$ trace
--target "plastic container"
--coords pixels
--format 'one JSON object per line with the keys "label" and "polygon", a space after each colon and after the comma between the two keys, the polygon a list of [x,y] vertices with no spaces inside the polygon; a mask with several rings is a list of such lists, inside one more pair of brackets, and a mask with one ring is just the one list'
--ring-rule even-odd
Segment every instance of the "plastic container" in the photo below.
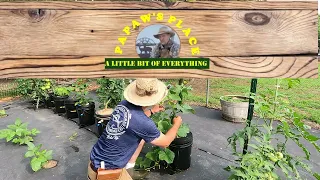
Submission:
{"label": "plastic container", "polygon": [[62,97],[58,96],[53,96],[53,98],[55,106],[55,112],[59,114],[65,113],[66,112],[65,109],[64,101],[69,97],[67,96],[60,96]]}
{"label": "plastic container", "polygon": [[70,99],[66,99],[64,102],[65,105],[66,115],[67,118],[70,119],[78,118],[78,115],[75,103],[78,101],[76,100]]}
{"label": "plastic container", "polygon": [[193,138],[192,132],[189,132],[186,137],[177,138],[173,141],[169,147],[169,149],[175,153],[175,157],[173,162],[171,165],[171,167],[174,171],[179,170],[187,170],[191,165],[191,154],[192,150]]}

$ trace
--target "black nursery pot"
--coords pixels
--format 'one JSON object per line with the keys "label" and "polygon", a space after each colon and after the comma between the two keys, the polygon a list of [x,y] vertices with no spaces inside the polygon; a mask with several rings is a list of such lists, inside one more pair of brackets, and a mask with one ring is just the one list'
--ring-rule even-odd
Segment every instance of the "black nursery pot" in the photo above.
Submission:
{"label": "black nursery pot", "polygon": [[177,138],[173,141],[169,147],[169,149],[175,153],[175,157],[173,162],[171,165],[172,169],[175,170],[184,170],[188,169],[191,165],[191,154],[193,141],[193,137],[192,132],[189,132],[186,137]]}
{"label": "black nursery pot", "polygon": [[54,99],[53,98],[54,94],[53,93],[49,93],[49,96],[47,100],[45,100],[45,105],[48,109],[49,108],[55,107],[54,103]]}
{"label": "black nursery pot", "polygon": [[100,137],[105,129],[111,117],[111,115],[106,115],[106,116],[95,113],[95,117],[96,129],[96,133],[97,137]]}
{"label": "black nursery pot", "polygon": [[66,99],[64,102],[66,114],[66,116],[69,120],[70,119],[78,118],[78,115],[75,103],[77,102],[77,100],[71,99]]}
{"label": "black nursery pot", "polygon": [[79,121],[78,120],[78,125],[81,127],[83,127],[95,124],[95,104],[94,102],[90,102],[89,105],[85,106],[77,105],[76,107],[78,115]]}
{"label": "black nursery pot", "polygon": [[53,96],[53,98],[55,106],[55,112],[59,114],[67,112],[65,110],[65,108],[64,101],[69,97],[67,96],[60,96],[62,97],[58,96]]}

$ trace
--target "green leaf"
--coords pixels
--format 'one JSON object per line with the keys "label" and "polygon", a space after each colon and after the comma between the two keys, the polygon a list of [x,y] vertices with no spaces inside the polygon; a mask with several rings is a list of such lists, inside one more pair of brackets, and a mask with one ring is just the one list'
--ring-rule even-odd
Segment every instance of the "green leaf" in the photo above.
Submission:
{"label": "green leaf", "polygon": [[312,145],[313,143],[313,145],[316,149],[319,153],[320,152],[320,148],[319,145],[314,142],[311,142]]}
{"label": "green leaf", "polygon": [[318,173],[314,173],[313,176],[318,180],[320,180],[320,175]]}
{"label": "green leaf", "polygon": [[183,123],[179,128],[177,133],[178,137],[186,137],[187,135],[190,131],[189,126],[187,124]]}
{"label": "green leaf", "polygon": [[291,137],[290,131],[289,128],[290,130],[288,123],[286,121],[282,121],[283,126],[285,134],[287,137]]}
{"label": "green leaf", "polygon": [[159,152],[159,158],[160,160],[164,160],[165,161],[169,164],[173,163],[174,158],[175,156],[174,151],[173,153],[170,149],[166,148],[164,150]]}
{"label": "green leaf", "polygon": [[52,152],[54,151],[50,150],[46,152],[45,151],[45,156],[47,160],[51,160],[52,158]]}
{"label": "green leaf", "polygon": [[39,151],[42,146],[42,144],[40,144],[35,147],[35,151]]}
{"label": "green leaf", "polygon": [[7,132],[10,130],[6,129],[2,129],[4,130],[0,130],[0,139],[3,139],[7,137],[9,133]]}
{"label": "green leaf", "polygon": [[20,139],[16,138],[15,137],[12,141],[12,142],[18,144],[16,143],[20,143]]}
{"label": "green leaf", "polygon": [[297,140],[295,140],[296,144],[301,148],[302,148],[302,149],[305,153],[307,161],[308,160],[310,160],[310,153],[306,147],[305,148],[303,144],[302,144]]}
{"label": "green leaf", "polygon": [[181,99],[179,95],[175,94],[169,94],[168,97],[173,100],[181,101]]}
{"label": "green leaf", "polygon": [[14,137],[16,135],[11,133],[7,135],[9,136],[6,137],[6,141],[8,142],[12,140]]}
{"label": "green leaf", "polygon": [[166,133],[171,127],[171,125],[166,121],[162,120],[158,122],[158,126],[159,130],[163,133]]}
{"label": "green leaf", "polygon": [[145,169],[150,167],[152,162],[150,159],[146,158],[144,158],[144,159],[141,163],[142,168],[146,168]]}
{"label": "green leaf", "polygon": [[38,159],[34,157],[31,161],[31,166],[32,170],[36,172],[41,169],[41,163]]}
{"label": "green leaf", "polygon": [[40,161],[42,163],[47,161],[46,157],[43,155],[42,155],[38,157],[38,161]]}
{"label": "green leaf", "polygon": [[28,147],[28,150],[32,150],[36,147],[35,146],[32,142],[28,142],[26,143]]}
{"label": "green leaf", "polygon": [[240,137],[239,136],[239,140],[238,138],[240,144],[240,148],[243,148],[244,146],[245,141],[244,138]]}
{"label": "green leaf", "polygon": [[15,122],[16,127],[17,126],[19,126],[23,123],[21,123],[21,119],[17,118]]}
{"label": "green leaf", "polygon": [[29,136],[24,136],[26,137],[22,138],[20,144],[25,144],[29,142],[32,142],[33,140],[33,138]]}
{"label": "green leaf", "polygon": [[14,124],[13,124],[6,126],[10,129],[15,131],[17,128],[18,127]]}
{"label": "green leaf", "polygon": [[253,144],[249,144],[247,145],[257,150],[260,148]]}
{"label": "green leaf", "polygon": [[182,109],[181,109],[183,113],[193,113],[194,115],[195,111],[192,107],[187,104],[180,105],[182,106]]}
{"label": "green leaf", "polygon": [[24,129],[18,128],[17,130],[16,128],[16,133],[18,136],[22,136],[22,131],[23,133]]}
{"label": "green leaf", "polygon": [[20,128],[25,129],[27,129],[28,123],[24,123],[20,125]]}
{"label": "green leaf", "polygon": [[147,158],[153,161],[157,161],[158,159],[158,153],[153,151],[151,151],[146,154],[146,158]]}
{"label": "green leaf", "polygon": [[25,158],[33,157],[35,155],[33,151],[27,151],[25,155]]}
{"label": "green leaf", "polygon": [[4,109],[1,109],[0,112],[0,116],[2,116],[6,115],[6,113]]}
{"label": "green leaf", "polygon": [[32,135],[36,135],[40,133],[40,131],[35,128],[34,127],[31,131],[31,133]]}
{"label": "green leaf", "polygon": [[314,142],[319,140],[320,138],[316,136],[314,136],[310,134],[309,134],[305,136],[305,140],[306,139],[311,142]]}
{"label": "green leaf", "polygon": [[286,176],[287,178],[289,174],[287,169],[283,164],[282,162],[278,162],[278,164],[282,171]]}

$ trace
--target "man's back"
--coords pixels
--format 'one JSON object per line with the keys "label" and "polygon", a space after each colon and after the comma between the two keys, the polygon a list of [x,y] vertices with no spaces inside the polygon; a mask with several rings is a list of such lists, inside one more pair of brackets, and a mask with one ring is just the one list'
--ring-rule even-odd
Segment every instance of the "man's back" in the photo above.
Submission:
{"label": "man's back", "polygon": [[125,167],[128,162],[138,146],[142,138],[147,142],[150,142],[156,138],[160,136],[160,132],[155,125],[151,119],[146,116],[140,106],[136,106],[124,100],[115,108],[111,118],[106,128],[96,144],[94,146],[91,153],[90,158],[96,168],[100,167],[101,160],[105,162],[105,168],[112,169],[116,169]]}

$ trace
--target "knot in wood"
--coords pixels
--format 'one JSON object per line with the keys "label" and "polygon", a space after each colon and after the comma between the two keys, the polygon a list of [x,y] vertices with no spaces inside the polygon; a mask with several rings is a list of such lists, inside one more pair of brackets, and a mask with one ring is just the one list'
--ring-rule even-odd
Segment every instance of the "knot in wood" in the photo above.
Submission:
{"label": "knot in wood", "polygon": [[39,21],[41,21],[45,14],[45,10],[39,9],[29,9],[28,12],[29,16],[33,19]]}
{"label": "knot in wood", "polygon": [[254,13],[246,13],[244,18],[246,22],[247,22],[253,25],[264,25],[269,23],[270,22],[270,18],[264,14],[256,12],[252,12]]}

